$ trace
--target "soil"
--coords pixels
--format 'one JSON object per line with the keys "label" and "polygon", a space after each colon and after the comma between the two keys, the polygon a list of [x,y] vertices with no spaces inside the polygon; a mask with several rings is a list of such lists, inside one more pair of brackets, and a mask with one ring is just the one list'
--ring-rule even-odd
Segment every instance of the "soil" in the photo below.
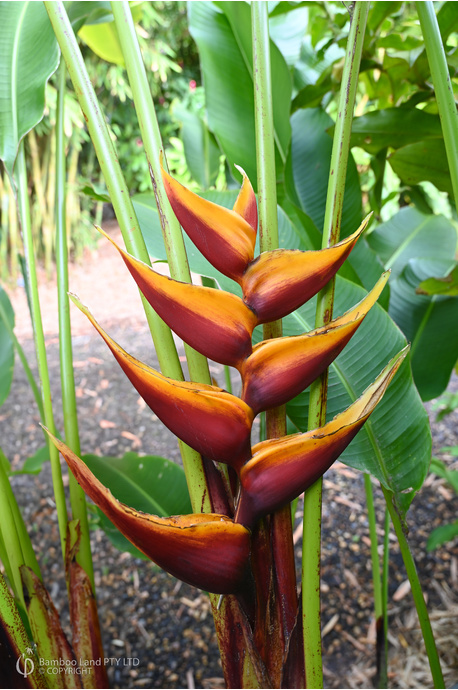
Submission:
{"label": "soil", "polygon": [[[147,562],[117,551],[99,528],[92,535],[99,608],[106,656],[115,660],[107,667],[112,688],[218,688],[224,686],[209,602],[205,594],[179,582]],[[322,581],[322,613],[325,688],[371,688],[375,669],[373,603],[371,590],[370,545],[362,474],[337,462],[324,478]],[[79,422],[83,452],[119,456],[130,450],[180,460],[175,438],[161,424],[135,392],[86,318],[73,307],[71,312]],[[456,519],[456,497],[443,480],[430,475],[408,514],[409,538],[428,604],[445,672],[446,688],[458,684],[458,646],[455,623],[458,618],[458,540],[427,553],[425,543],[433,527]],[[70,290],[77,293],[107,331],[131,353],[155,367],[155,359],[137,288],[109,243],[101,242],[96,252],[88,253],[80,265],[71,265]],[[407,578],[394,534],[390,534],[390,688],[433,687]],[[46,585],[60,611],[65,627],[69,624],[49,466],[47,462],[39,475],[15,475],[11,482],[31,532]],[[36,407],[20,364],[17,360],[11,395],[0,410],[1,447],[17,470],[43,443]],[[59,372],[56,282],[42,277],[40,291],[57,428],[63,429]],[[16,333],[31,364],[35,367],[33,341],[24,290],[20,287],[9,291],[16,314]],[[458,410],[437,424],[431,414],[435,455],[452,464],[457,461],[440,449],[458,444]],[[298,559],[302,540],[299,503],[295,536]],[[379,523],[383,523],[383,498],[374,484]],[[116,224],[105,226],[116,241],[120,239]],[[216,364],[211,372],[222,383],[222,371]],[[451,386],[458,390],[456,377]]]}

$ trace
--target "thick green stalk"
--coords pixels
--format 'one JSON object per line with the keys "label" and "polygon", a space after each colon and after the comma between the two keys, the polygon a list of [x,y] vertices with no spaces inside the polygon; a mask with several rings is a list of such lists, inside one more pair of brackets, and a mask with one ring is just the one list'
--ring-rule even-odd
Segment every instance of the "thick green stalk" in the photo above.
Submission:
{"label": "thick green stalk", "polygon": [[410,549],[398,511],[394,502],[394,494],[382,486],[386,502],[397,537],[407,574],[411,587],[412,593],[424,640],[435,688],[445,688],[445,686],[436,645],[427,609],[413,556]]}
{"label": "thick green stalk", "polygon": [[364,473],[364,479],[371,548],[372,575],[374,599],[374,612],[377,629],[377,639],[376,643],[377,651],[380,655],[379,681],[378,686],[379,688],[387,687],[387,659],[385,649],[379,649],[380,640],[378,631],[382,629],[384,644],[385,646],[386,634],[383,604],[383,588],[380,569],[380,561],[378,551],[377,524],[374,502],[373,490],[370,475]]}
{"label": "thick green stalk", "polygon": [[0,235],[0,279],[4,280],[8,280],[8,255],[9,213],[8,214],[9,197],[3,180],[3,176],[0,172],[0,210],[2,221],[2,229]]}
{"label": "thick green stalk", "polygon": [[9,203],[8,207],[9,213],[8,225],[9,235],[10,261],[10,272],[9,277],[12,283],[16,285],[18,273],[18,247],[19,243],[18,234],[18,226],[15,200],[14,195],[10,181],[9,181],[8,185]]}
{"label": "thick green stalk", "polygon": [[383,557],[382,568],[382,598],[383,626],[384,662],[380,672],[379,685],[380,688],[387,687],[388,681],[388,631],[389,627],[388,614],[389,577],[389,546],[390,524],[390,514],[387,508],[385,508],[384,527]]}
{"label": "thick green stalk", "polygon": [[[64,101],[66,81],[66,65],[62,61],[58,74],[58,90],[56,114],[56,151],[55,174],[55,211],[56,233],[56,262],[57,276],[60,364],[65,436],[68,446],[79,456],[81,452],[79,436],[73,364],[69,299],[68,257],[66,215],[66,171],[64,117]],[[80,545],[76,557],[77,561],[89,577],[94,593],[95,589],[86,501],[84,492],[70,471],[69,480],[70,501],[73,519],[79,520],[81,535]]]}
{"label": "thick green stalk", "polygon": [[422,2],[415,2],[424,39],[426,51],[435,92],[436,100],[439,112],[449,167],[455,201],[458,205],[458,116],[453,89],[450,79],[446,57],[432,0],[427,0]]}
{"label": "thick green stalk", "polygon": [[[342,79],[337,120],[333,142],[323,233],[322,248],[328,247],[339,241],[352,120],[366,23],[370,3],[357,1],[354,5]],[[303,626],[305,645],[305,663],[307,683],[310,687],[319,688],[323,686],[321,647],[321,622],[319,597],[320,583],[322,481],[318,480],[304,495],[304,530],[302,573],[303,612]],[[328,374],[327,371],[311,385],[308,428],[312,429],[322,426],[326,419],[327,386]],[[327,324],[332,318],[335,280],[333,280],[318,294],[315,327]]]}
{"label": "thick green stalk", "polygon": [[[270,49],[266,2],[261,1],[252,3],[253,59],[253,69],[256,143],[257,171],[258,204],[260,252],[270,251],[278,248],[278,231],[275,154],[270,57]],[[271,425],[277,436],[286,434],[285,409],[267,411],[268,437],[272,437],[268,430]],[[282,336],[282,324],[280,320],[264,325],[263,330],[264,339]]]}
{"label": "thick green stalk", "polygon": [[[4,499],[8,504],[14,523],[15,528],[21,548],[22,558],[20,565],[25,564],[31,568],[41,580],[41,573],[32,544],[31,540],[11,486],[9,479],[1,462],[0,463],[0,470]],[[8,530],[7,522],[2,519],[0,521],[2,528]],[[0,456],[5,457],[2,450],[0,448]],[[10,548],[7,552],[10,553]]]}
{"label": "thick green stalk", "polygon": [[16,596],[25,609],[25,606],[19,567],[25,562],[19,537],[10,504],[10,498],[8,490],[9,484],[9,480],[4,470],[3,465],[0,468],[0,515],[1,535],[8,558],[10,583]]}
{"label": "thick green stalk", "polygon": [[[122,172],[117,155],[93,88],[63,3],[45,0],[45,5],[64,58],[86,121],[88,128],[126,246],[127,251],[149,265],[150,260]],[[183,374],[171,331],[153,310],[142,295],[142,300],[161,368],[165,375],[178,380],[183,380]],[[210,505],[200,456],[183,443],[179,442],[181,453],[194,508],[209,510]]]}
{"label": "thick green stalk", "polygon": [[[278,232],[275,151],[270,54],[270,47],[267,2],[260,1],[251,3],[255,123],[258,203],[260,246],[261,253],[277,249],[279,243]],[[296,620],[298,606],[292,529],[291,510],[288,504],[271,516],[269,541],[272,551],[273,567],[272,571],[278,618],[277,623],[278,639],[272,640],[272,646],[279,646],[284,660]],[[266,412],[266,438],[278,438],[286,435],[286,407],[284,405]],[[274,686],[281,681],[282,670],[273,660],[278,654],[278,650],[267,650],[266,664]],[[262,326],[264,339],[282,336],[282,322],[279,320]],[[269,600],[266,605],[271,606],[273,600]]]}
{"label": "thick green stalk", "polygon": [[22,364],[29,384],[35,398],[42,422],[45,423],[43,403],[40,392],[27,360],[25,353],[16,336],[13,329],[10,326],[3,306],[0,301],[0,317],[14,345]]}
{"label": "thick green stalk", "polygon": [[[20,146],[16,164],[18,196],[18,209],[22,230],[28,283],[30,289],[32,322],[36,354],[40,381],[45,424],[52,433],[56,435],[52,406],[49,374],[46,355],[46,351],[39,298],[35,259],[32,235],[28,194],[27,175],[24,151],[24,142]],[[48,440],[48,445],[50,456],[54,494],[56,505],[63,559],[65,559],[65,548],[67,524],[68,520],[59,454],[53,443]]]}
{"label": "thick green stalk", "polygon": [[382,590],[381,583],[380,564],[378,552],[378,544],[376,526],[377,526],[372,485],[370,476],[364,473],[364,479],[369,529],[371,545],[372,575],[374,594],[374,608],[375,618],[378,619],[382,616]]}
{"label": "thick green stalk", "polygon": [[[110,134],[88,74],[63,2],[53,2],[46,0],[45,5],[61,50],[91,137],[124,240],[127,251],[146,263],[150,263],[149,256],[141,232]],[[173,378],[182,378],[182,372],[170,330],[142,297],[147,317],[162,367],[175,368],[177,375]],[[176,357],[171,356],[174,352]]]}
{"label": "thick green stalk", "polygon": [[[190,283],[191,277],[180,225],[169,203],[162,180],[160,165],[160,153],[164,150],[153,101],[137,37],[130,7],[127,0],[120,2],[112,2],[111,5],[128,75],[146,154],[150,169],[164,240],[167,258],[172,278]],[[191,380],[207,383],[212,383],[206,358],[185,344],[185,348]]]}

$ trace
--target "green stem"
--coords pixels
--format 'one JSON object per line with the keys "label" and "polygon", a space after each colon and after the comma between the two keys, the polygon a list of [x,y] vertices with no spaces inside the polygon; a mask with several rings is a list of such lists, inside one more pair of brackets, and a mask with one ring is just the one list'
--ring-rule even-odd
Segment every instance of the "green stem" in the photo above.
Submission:
{"label": "green stem", "polygon": [[5,311],[1,302],[0,303],[0,317],[15,347],[23,367],[31,389],[33,393],[39,412],[42,422],[45,423],[44,410],[40,392],[27,360],[25,353],[8,321]]}
{"label": "green stem", "polygon": [[384,529],[383,557],[382,572],[382,599],[383,621],[384,649],[384,663],[380,677],[379,688],[387,687],[388,681],[388,631],[389,627],[388,616],[389,573],[389,546],[390,524],[390,514],[387,508],[385,508]]}
{"label": "green stem", "polygon": [[[356,1],[354,6],[347,46],[331,160],[323,233],[322,248],[328,247],[339,240],[353,112],[358,81],[358,75],[367,18],[370,2]],[[305,645],[305,663],[307,683],[310,687],[321,688],[323,684],[321,648],[321,622],[319,596],[320,585],[321,530],[322,482],[320,479],[304,495],[304,526],[303,533],[308,537],[304,540],[303,553],[302,588],[303,596],[303,626]],[[311,384],[308,428],[313,429],[324,425],[326,418],[328,371]],[[315,326],[319,327],[328,323],[332,318],[335,280],[331,280],[318,295]]]}
{"label": "green stem", "polygon": [[[163,234],[167,258],[172,278],[190,283],[191,277],[180,225],[169,203],[162,180],[160,164],[160,154],[163,149],[161,135],[142,57],[128,0],[120,2],[112,2],[111,5],[128,75],[146,154],[150,168],[152,181]],[[191,380],[207,383],[211,383],[207,359],[185,343],[185,348]]]}
{"label": "green stem", "polygon": [[18,224],[17,219],[16,204],[14,196],[14,192],[10,180],[8,184],[9,203],[8,207],[9,213],[8,227],[9,231],[10,263],[10,278],[13,284],[16,284],[18,273]]}
{"label": "green stem", "polygon": [[455,201],[458,205],[458,116],[444,48],[433,4],[430,0],[415,2],[424,39],[427,56],[435,91],[436,99],[440,117],[452,184]]}
{"label": "green stem", "polygon": [[[62,61],[58,74],[58,90],[56,116],[55,209],[56,237],[56,264],[57,276],[60,364],[65,436],[68,446],[79,456],[81,452],[78,426],[71,333],[70,312],[68,293],[69,288],[67,232],[66,221],[66,171],[64,117],[64,105],[66,82],[66,65]],[[70,471],[69,476],[70,501],[73,519],[79,520],[81,535],[80,545],[76,557],[77,561],[88,575],[95,593],[95,588],[86,500],[84,492]]]}
{"label": "green stem", "polygon": [[374,610],[376,621],[382,616],[383,607],[382,602],[382,592],[380,568],[380,563],[378,551],[377,526],[372,485],[370,475],[364,473],[364,480],[366,497],[367,509],[371,547],[372,575],[374,595]]}
{"label": "green stem", "polygon": [[411,587],[412,593],[424,640],[435,688],[445,688],[440,662],[432,629],[420,582],[413,557],[403,527],[401,520],[394,502],[394,494],[382,486],[386,502],[397,537],[407,574]]}
{"label": "green stem", "polygon": [[16,527],[10,503],[10,497],[8,489],[11,489],[8,478],[4,470],[3,465],[0,468],[0,515],[1,535],[8,558],[9,564],[9,573],[10,583],[16,597],[25,609],[25,605],[19,568],[25,561],[18,533]]}
{"label": "green stem", "polygon": [[[41,573],[32,544],[31,540],[11,486],[4,466],[0,461],[0,471],[4,476],[2,478],[4,495],[9,505],[14,522],[15,528],[19,539],[23,559],[20,564],[24,563],[32,569],[41,580]],[[7,460],[1,448],[0,447],[0,456]],[[6,526],[6,522],[0,521],[1,524]]]}
{"label": "green stem", "polygon": [[[269,31],[267,2],[261,1],[251,3],[255,124],[258,204],[260,251],[264,252],[277,249],[279,244],[277,206],[275,152]],[[272,640],[273,645],[284,645],[280,652],[285,656],[296,620],[298,607],[291,513],[291,506],[287,504],[271,516],[269,541],[272,551],[273,568],[272,568],[274,595],[277,601],[281,601],[281,614],[278,621],[278,639]],[[266,438],[278,438],[286,435],[286,405],[266,411]],[[263,336],[265,340],[282,336],[282,320],[263,325]],[[268,669],[275,688],[281,681],[281,671],[275,663],[270,668],[268,662]],[[267,650],[267,661],[271,663],[278,652],[278,648],[275,653]],[[273,601],[271,598],[266,604],[270,607]]]}
{"label": "green stem", "polygon": [[374,602],[374,612],[377,632],[376,647],[377,653],[380,660],[378,679],[378,687],[381,688],[387,687],[387,658],[385,648],[383,650],[379,648],[380,642],[380,635],[379,631],[381,630],[383,635],[383,645],[385,646],[386,636],[383,602],[383,586],[380,569],[380,561],[378,551],[377,524],[374,502],[373,489],[370,475],[364,473],[364,479],[371,548],[372,578],[373,582]]}
{"label": "green stem", "polygon": [[[83,58],[63,3],[46,0],[45,5],[60,47],[91,137],[124,240],[127,251],[144,262],[150,264],[149,256],[141,232],[110,134],[84,63]],[[148,321],[161,365],[175,369],[177,375],[173,378],[182,378],[181,368],[171,332],[146,301],[142,298]]]}
{"label": "green stem", "polygon": [[[150,264],[150,260],[122,172],[117,155],[93,88],[63,3],[45,0],[45,5],[69,72],[88,128],[126,246],[127,251],[145,263]],[[142,296],[142,300],[161,368],[165,375],[178,380],[183,380],[183,374],[171,331]],[[197,512],[211,510],[200,455],[181,442],[179,443],[188,484],[191,488],[193,509]]]}
{"label": "green stem", "polygon": [[[23,141],[19,148],[16,165],[18,194],[18,207],[23,236],[27,275],[27,279],[30,290],[32,323],[41,390],[45,424],[52,434],[56,434],[52,407],[50,383],[40,305],[33,243],[28,194],[27,176]],[[54,494],[57,512],[62,553],[65,561],[65,548],[67,524],[68,520],[59,454],[53,443],[48,440],[48,445],[50,457]]]}
{"label": "green stem", "polygon": [[[257,176],[260,251],[265,252],[278,248],[278,228],[276,182],[274,133],[270,61],[270,47],[267,14],[267,2],[252,2],[253,48],[253,66]],[[278,436],[284,435],[286,431],[285,415],[285,408],[267,412],[267,426],[274,425],[272,430]],[[282,336],[282,321],[278,321],[263,325],[264,339]]]}

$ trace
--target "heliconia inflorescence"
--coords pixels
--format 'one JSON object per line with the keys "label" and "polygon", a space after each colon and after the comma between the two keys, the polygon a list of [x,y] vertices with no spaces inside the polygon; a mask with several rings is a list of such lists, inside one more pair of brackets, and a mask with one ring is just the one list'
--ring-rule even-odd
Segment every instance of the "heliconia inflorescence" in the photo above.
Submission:
{"label": "heliconia inflorescence", "polygon": [[382,292],[390,273],[384,273],[371,292],[356,306],[325,326],[301,335],[271,339],[252,346],[252,332],[257,325],[284,317],[316,294],[338,271],[367,225],[367,218],[354,234],[328,249],[313,251],[278,249],[254,257],[257,226],[256,196],[245,173],[241,190],[232,211],[198,197],[163,171],[163,181],[171,206],[186,233],[212,265],[241,286],[242,298],[221,290],[188,284],[163,276],[113,243],[145,297],[169,327],[188,344],[212,360],[238,368],[243,382],[240,399],[215,386],[194,382],[181,382],[169,379],[127,353],[101,327],[75,295],[73,301],[91,321],[134,386],[153,411],[174,434],[201,454],[206,463],[222,462],[233,468],[236,486],[230,501],[216,503],[229,506],[226,515],[212,513],[164,518],[143,514],[118,502],[64,443],[52,437],[83,489],[128,539],[160,566],[182,580],[209,591],[224,594],[240,592],[250,580],[251,531],[258,520],[284,506],[313,484],[336,460],[370,416],[407,353],[407,348],[393,358],[371,386],[348,408],[320,429],[251,445],[251,430],[255,416],[260,412],[284,404],[300,393],[330,365],[350,340]]}

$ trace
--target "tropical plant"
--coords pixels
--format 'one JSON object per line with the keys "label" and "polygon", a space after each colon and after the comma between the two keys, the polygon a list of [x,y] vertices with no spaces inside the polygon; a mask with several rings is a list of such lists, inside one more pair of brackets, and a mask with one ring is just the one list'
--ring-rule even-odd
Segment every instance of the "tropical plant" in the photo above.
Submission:
{"label": "tropical plant", "polygon": [[[444,684],[425,603],[403,526],[407,511],[426,475],[430,456],[430,438],[427,419],[411,377],[405,340],[382,305],[389,305],[381,262],[362,235],[369,218],[361,224],[361,192],[350,150],[359,67],[368,40],[376,43],[390,12],[386,4],[355,3],[350,16],[331,3],[312,7],[311,41],[322,40],[331,11],[333,43],[346,42],[338,90],[314,81],[314,98],[327,99],[338,91],[333,141],[326,132],[334,122],[323,109],[297,109],[290,121],[291,66],[301,52],[306,19],[303,4],[278,3],[272,8],[271,31],[281,49],[269,40],[267,3],[203,3],[190,3],[190,26],[201,55],[208,117],[189,120],[200,134],[183,152],[205,164],[189,166],[195,181],[213,183],[216,158],[223,152],[233,177],[243,179],[240,192],[210,192],[198,197],[181,185],[161,165],[162,142],[128,2],[111,3],[118,46],[126,66],[155,195],[139,196],[132,203],[115,148],[93,89],[69,19],[61,2],[44,2],[84,116],[127,249],[116,248],[140,287],[162,374],[133,358],[108,336],[76,297],[72,298],[93,323],[140,394],[179,438],[192,512],[184,515],[144,515],[139,505],[123,505],[107,490],[110,459],[81,460],[72,373],[66,271],[67,257],[62,209],[63,157],[62,138],[57,139],[59,200],[57,227],[65,433],[66,444],[59,439],[53,419],[36,278],[22,138],[41,116],[44,84],[58,62],[52,40],[42,45],[44,31],[53,38],[41,4],[5,3],[18,46],[26,28],[42,48],[34,113],[7,107],[0,131],[1,157],[17,191],[27,264],[42,394],[37,399],[48,434],[58,517],[75,631],[73,643],[83,642],[78,658],[102,659],[100,644],[87,645],[97,634],[96,610],[93,605],[86,511],[81,487],[142,552],[175,575],[213,593],[211,599],[226,681],[232,687],[303,687],[322,687],[319,581],[321,475],[347,445],[341,459],[365,472],[372,542],[375,612],[386,645],[386,581],[381,585],[370,473],[380,482],[404,558],[436,686]],[[62,633],[53,634],[54,612],[39,582],[32,549],[7,479],[8,463],[2,457],[2,559],[19,608],[44,659],[73,658]],[[17,658],[24,675],[33,656],[12,598],[2,581],[1,616],[8,643],[8,659]],[[290,505],[305,489],[302,597],[297,595]],[[243,384],[240,398],[211,384],[206,356],[239,370]],[[419,10],[428,51],[443,54],[430,2]],[[448,155],[457,142],[455,106],[438,94],[438,106],[449,130],[444,145]],[[73,521],[68,521],[57,447],[72,469],[70,484]],[[185,382],[170,327],[184,339],[191,381]],[[172,278],[163,278],[150,267],[147,246],[154,257],[167,259]],[[11,362],[13,318],[4,298],[7,362]],[[265,414],[265,437],[252,446],[252,422],[258,413]],[[85,18],[85,2],[69,5],[77,29]],[[133,457],[117,463],[118,474],[137,472]],[[92,4],[87,10],[107,19],[107,7]],[[63,64],[59,74],[60,106],[66,84]],[[191,285],[189,267],[202,276],[203,285]],[[444,74],[444,64],[433,67],[435,84]],[[380,685],[386,687],[386,662],[380,666]],[[315,65],[317,76],[329,68],[318,61]],[[101,687],[103,680],[95,676],[88,683]],[[37,686],[49,679],[29,676]],[[183,243],[180,223],[191,239]],[[450,164],[452,188],[458,181]]]}

